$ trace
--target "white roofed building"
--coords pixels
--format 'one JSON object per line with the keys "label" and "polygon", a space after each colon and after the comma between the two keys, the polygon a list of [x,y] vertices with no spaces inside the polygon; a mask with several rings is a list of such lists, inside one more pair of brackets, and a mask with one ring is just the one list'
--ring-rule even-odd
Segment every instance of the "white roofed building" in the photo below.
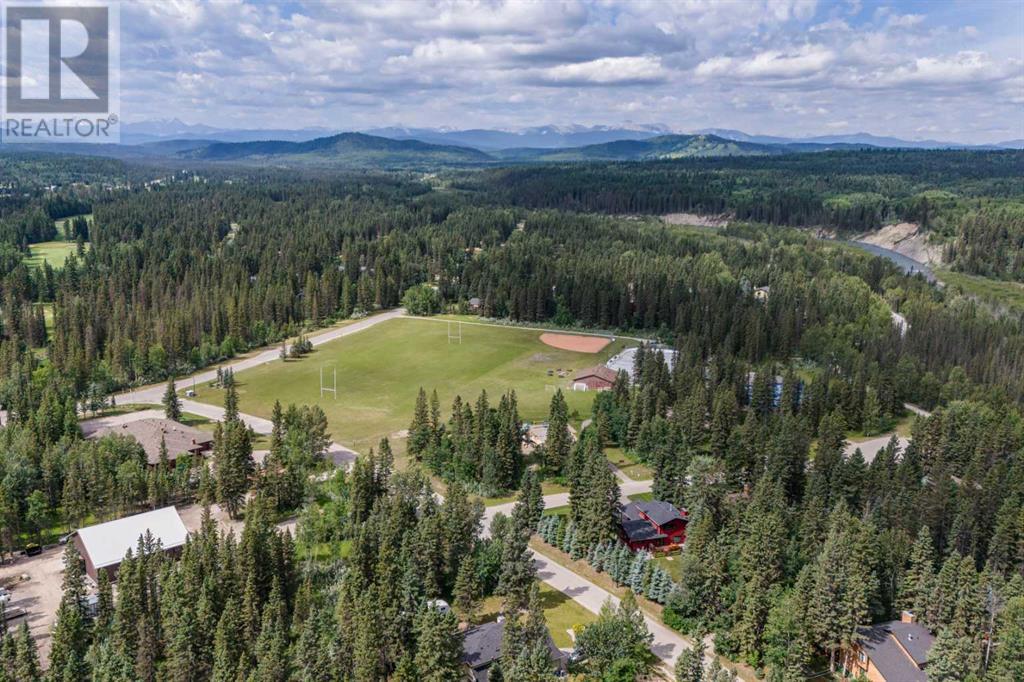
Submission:
{"label": "white roofed building", "polygon": [[116,577],[117,569],[129,550],[134,551],[138,544],[139,538],[149,532],[165,552],[176,551],[186,543],[188,532],[175,507],[170,506],[79,529],[75,534],[74,542],[85,563],[87,574],[96,582],[100,570],[106,570],[112,579]]}

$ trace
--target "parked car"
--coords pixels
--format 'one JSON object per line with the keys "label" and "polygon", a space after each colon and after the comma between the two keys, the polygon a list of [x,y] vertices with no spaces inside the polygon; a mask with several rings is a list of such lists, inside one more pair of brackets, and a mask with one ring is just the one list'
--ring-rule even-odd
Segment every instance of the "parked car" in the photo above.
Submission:
{"label": "parked car", "polygon": [[37,543],[28,543],[25,548],[25,554],[28,556],[34,556],[38,555],[42,553],[42,547]]}
{"label": "parked car", "polygon": [[70,540],[75,535],[77,531],[73,531],[60,537],[58,541],[59,545],[66,545]]}

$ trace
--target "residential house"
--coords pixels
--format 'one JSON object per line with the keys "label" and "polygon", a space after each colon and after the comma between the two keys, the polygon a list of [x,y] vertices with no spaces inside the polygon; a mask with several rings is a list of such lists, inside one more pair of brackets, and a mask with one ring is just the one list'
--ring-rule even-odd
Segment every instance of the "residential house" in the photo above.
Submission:
{"label": "residential house", "polygon": [[102,429],[93,434],[90,438],[100,438],[110,435],[122,435],[134,438],[144,448],[149,466],[156,466],[160,461],[161,442],[165,443],[168,461],[173,464],[179,456],[186,454],[200,456],[212,449],[213,439],[211,434],[169,419],[157,418],[147,418],[132,421]]}
{"label": "residential house", "polygon": [[898,620],[858,628],[859,641],[841,654],[841,666],[845,678],[864,678],[872,682],[927,682],[928,676],[926,669],[929,653],[935,639],[928,629],[917,623],[913,613],[904,611]]}
{"label": "residential house", "polygon": [[632,502],[621,506],[618,519],[621,539],[634,551],[676,547],[685,543],[688,515],[686,511],[678,509],[668,502],[653,500],[649,501]]}
{"label": "residential house", "polygon": [[[467,679],[477,682],[488,682],[491,666],[500,658],[504,631],[504,621],[500,617],[498,620],[480,625],[469,629],[464,633],[462,661],[466,667]],[[566,671],[566,654],[556,647],[548,632],[548,645],[553,673],[562,674]]]}

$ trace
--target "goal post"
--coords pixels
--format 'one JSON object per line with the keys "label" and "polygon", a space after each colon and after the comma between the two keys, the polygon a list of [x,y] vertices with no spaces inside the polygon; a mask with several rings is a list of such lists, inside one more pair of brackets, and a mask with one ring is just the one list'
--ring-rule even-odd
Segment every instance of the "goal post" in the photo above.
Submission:
{"label": "goal post", "polygon": [[448,342],[449,344],[456,343],[461,345],[462,341],[462,321],[454,321],[450,320],[447,322]]}
{"label": "goal post", "polygon": [[[322,398],[325,393],[331,393],[336,400],[337,396],[337,373],[336,366],[332,365],[329,366],[321,365],[320,370],[320,397]],[[324,369],[329,367],[330,371],[326,379]],[[326,383],[325,379],[331,382]]]}

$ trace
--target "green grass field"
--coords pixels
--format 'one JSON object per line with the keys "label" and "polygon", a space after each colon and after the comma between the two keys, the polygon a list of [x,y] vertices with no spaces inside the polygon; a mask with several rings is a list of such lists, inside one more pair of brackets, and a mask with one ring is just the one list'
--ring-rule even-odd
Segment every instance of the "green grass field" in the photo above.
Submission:
{"label": "green grass field", "polygon": [[1001,305],[1017,312],[1024,312],[1024,284],[1014,282],[998,280],[956,272],[945,269],[940,269],[934,274],[948,287],[957,287],[966,294],[996,305]]}
{"label": "green grass field", "polygon": [[[449,344],[446,321],[414,319],[395,319],[322,346],[301,360],[277,361],[239,373],[235,378],[242,412],[269,418],[275,400],[288,404],[318,404],[325,410],[334,440],[364,452],[384,437],[392,437],[395,450],[404,452],[404,442],[393,435],[409,427],[419,386],[439,393],[443,417],[447,420],[454,395],[474,402],[482,389],[486,389],[494,407],[505,390],[516,389],[521,417],[527,421],[546,420],[555,386],[563,388],[571,412],[588,415],[595,393],[570,391],[572,372],[602,362],[624,346],[625,341],[616,341],[595,355],[558,350],[539,342],[539,330],[463,324],[461,344]],[[337,397],[320,395],[320,371],[331,384],[335,367],[337,371]],[[223,392],[207,387],[199,392],[197,400],[222,405]],[[569,370],[565,378],[557,377],[557,369]]]}
{"label": "green grass field", "polygon": [[[568,631],[592,623],[597,616],[576,602],[570,597],[542,582],[539,587],[541,604],[548,627],[556,646],[563,649],[571,649],[575,646],[573,640]],[[501,613],[502,597],[492,596],[483,601],[475,620],[476,624],[494,621]]]}
{"label": "green grass field", "polygon": [[30,254],[24,261],[30,267],[41,267],[44,262],[49,263],[51,267],[57,268],[62,267],[69,256],[76,251],[76,242],[56,241],[38,243],[29,245]]}

